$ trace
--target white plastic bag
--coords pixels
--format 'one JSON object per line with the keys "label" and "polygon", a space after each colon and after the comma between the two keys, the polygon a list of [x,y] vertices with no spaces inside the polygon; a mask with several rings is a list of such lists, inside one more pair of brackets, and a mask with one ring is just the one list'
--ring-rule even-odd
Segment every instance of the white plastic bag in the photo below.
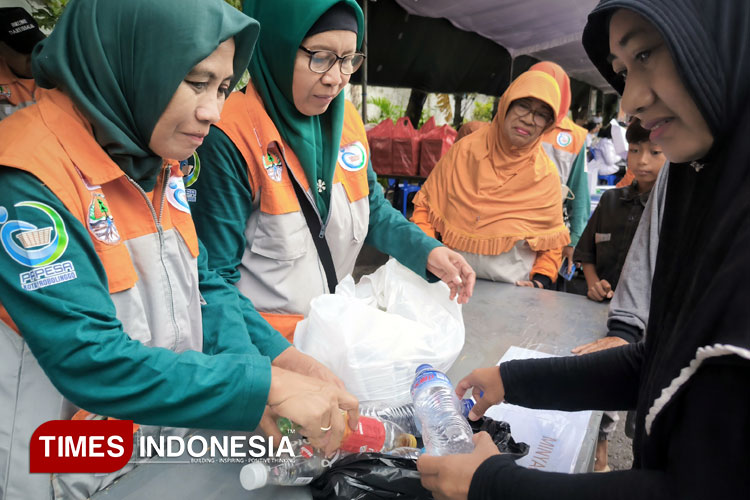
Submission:
{"label": "white plastic bag", "polygon": [[363,277],[356,286],[351,276],[344,278],[336,288],[336,293],[324,295],[313,299],[308,317],[297,325],[293,342],[297,349],[318,359],[344,381],[348,390],[363,402],[385,401],[395,405],[410,402],[409,390],[417,367],[425,362],[444,372],[448,370],[463,347],[465,331],[460,306],[455,300],[449,300],[449,288],[441,282],[430,284],[395,260],[391,260],[372,274]]}
{"label": "white plastic bag", "polygon": [[[515,462],[524,467],[555,472],[573,473],[591,417],[592,411],[567,412],[563,411],[531,409],[505,403],[503,403],[489,408],[485,414],[495,420],[508,422],[511,426],[513,436],[515,440],[529,444],[529,453]],[[499,362],[519,359],[551,357],[551,355],[537,351],[511,346]]]}

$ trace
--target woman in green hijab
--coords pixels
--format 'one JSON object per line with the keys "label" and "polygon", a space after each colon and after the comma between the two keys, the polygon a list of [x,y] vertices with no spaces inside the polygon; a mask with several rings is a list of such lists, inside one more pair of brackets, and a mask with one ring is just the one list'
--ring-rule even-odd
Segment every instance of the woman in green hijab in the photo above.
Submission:
{"label": "woman in green hijab", "polygon": [[49,419],[91,419],[93,414],[136,422],[139,436],[184,435],[188,427],[251,431],[257,426],[266,407],[299,423],[315,444],[329,451],[337,447],[344,430],[343,408],[356,422],[357,400],[333,383],[335,377],[318,363],[296,351],[256,313],[249,301],[207,267],[205,253],[197,239],[185,195],[179,161],[191,156],[219,115],[224,101],[247,65],[258,33],[258,23],[219,0],[72,0],[51,36],[37,46],[33,56],[34,76],[42,89],[37,103],[0,122],[0,334],[0,409],[3,425],[0,435],[0,497],[55,498],[87,498],[133,467],[132,463],[110,475],[54,474],[29,474],[29,448],[34,430]]}
{"label": "woman in green hijab", "polygon": [[228,101],[220,120],[197,153],[188,199],[194,204],[196,227],[209,252],[209,264],[250,299],[269,322],[291,340],[297,323],[308,313],[312,298],[333,291],[338,280],[350,273],[364,242],[395,258],[425,279],[441,278],[462,304],[470,299],[475,273],[460,255],[428,237],[387,203],[371,166],[364,125],[350,102],[341,92],[365,58],[358,50],[362,43],[363,15],[355,0],[245,0],[244,12],[262,23],[261,35],[249,68],[251,82],[244,93],[235,93]]}

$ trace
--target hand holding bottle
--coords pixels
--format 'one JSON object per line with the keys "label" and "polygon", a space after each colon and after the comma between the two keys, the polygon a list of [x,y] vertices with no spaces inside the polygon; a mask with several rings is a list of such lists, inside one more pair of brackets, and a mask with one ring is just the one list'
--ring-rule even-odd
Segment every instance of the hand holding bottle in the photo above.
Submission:
{"label": "hand holding bottle", "polygon": [[350,428],[356,429],[358,417],[358,400],[352,395],[331,383],[272,366],[272,377],[267,404],[273,414],[290,419],[300,426],[300,433],[307,437],[314,447],[324,450],[326,456],[332,453],[339,447],[345,431],[346,422],[341,410],[348,414]]}
{"label": "hand holding bottle", "polygon": [[[455,391],[457,396],[462,397],[470,388],[474,388],[473,392],[476,403],[470,412],[468,418],[473,421],[478,420],[490,406],[498,404],[504,400],[504,388],[498,366],[491,366],[491,367],[475,369],[458,383]],[[480,393],[481,397],[477,397]]]}

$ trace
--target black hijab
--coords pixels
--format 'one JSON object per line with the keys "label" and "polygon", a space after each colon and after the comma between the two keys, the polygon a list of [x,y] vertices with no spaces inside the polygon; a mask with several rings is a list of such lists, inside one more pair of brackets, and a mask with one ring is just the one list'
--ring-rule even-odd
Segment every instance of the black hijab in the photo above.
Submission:
{"label": "black hijab", "polygon": [[[726,0],[603,0],[590,15],[583,36],[584,46],[593,63],[618,92],[622,93],[625,83],[613,71],[606,58],[609,53],[608,24],[612,13],[621,7],[639,13],[658,29],[669,47],[682,81],[695,101],[714,136],[714,145],[706,157],[690,163],[671,165],[664,215],[653,279],[649,321],[646,340],[646,361],[641,374],[635,444],[636,466],[650,466],[663,460],[669,430],[660,417],[679,396],[702,363],[750,363],[750,289],[745,281],[750,264],[750,111],[748,80],[750,76],[750,2]],[[737,391],[737,397],[748,397],[745,388]]]}

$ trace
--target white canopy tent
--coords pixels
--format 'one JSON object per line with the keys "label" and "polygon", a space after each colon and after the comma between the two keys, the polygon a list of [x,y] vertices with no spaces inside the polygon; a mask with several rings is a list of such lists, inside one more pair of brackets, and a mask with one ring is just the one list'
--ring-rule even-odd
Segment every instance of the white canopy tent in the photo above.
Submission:
{"label": "white canopy tent", "polygon": [[395,0],[409,14],[435,18],[444,18],[460,29],[477,33],[501,45],[514,57],[526,55],[542,60],[549,60],[560,64],[572,78],[585,82],[606,92],[614,92],[590,62],[581,43],[581,36],[589,13],[598,2],[597,0]]}

